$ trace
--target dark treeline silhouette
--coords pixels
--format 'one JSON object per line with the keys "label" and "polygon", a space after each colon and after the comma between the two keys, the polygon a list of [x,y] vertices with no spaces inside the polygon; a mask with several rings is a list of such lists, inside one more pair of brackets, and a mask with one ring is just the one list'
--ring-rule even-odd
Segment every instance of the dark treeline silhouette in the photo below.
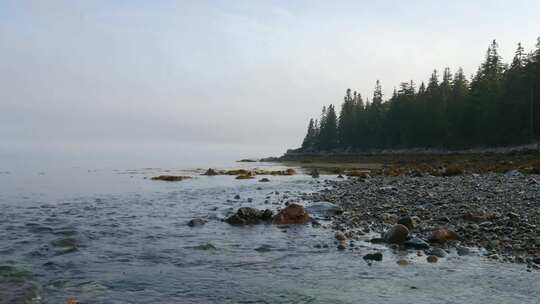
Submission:
{"label": "dark treeline silhouette", "polygon": [[444,69],[441,80],[436,69],[426,84],[422,82],[418,87],[413,81],[401,83],[388,100],[384,102],[380,82],[377,80],[372,101],[364,100],[360,94],[348,88],[338,116],[333,105],[325,106],[319,119],[311,119],[301,150],[309,151],[351,150],[358,151],[370,149],[429,147],[452,148],[467,148],[479,146],[499,146],[521,144],[540,140],[540,38],[539,36],[535,51],[526,53],[519,43],[511,64],[504,64],[498,52],[496,40],[489,46],[485,60],[469,81],[461,68],[453,75],[449,68]]}

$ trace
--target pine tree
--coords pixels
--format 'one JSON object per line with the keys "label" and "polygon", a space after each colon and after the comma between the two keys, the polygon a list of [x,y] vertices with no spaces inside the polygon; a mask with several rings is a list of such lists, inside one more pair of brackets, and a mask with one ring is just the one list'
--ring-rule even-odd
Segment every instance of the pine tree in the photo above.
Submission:
{"label": "pine tree", "polygon": [[317,133],[314,119],[310,119],[308,127],[307,133],[302,144],[302,150],[306,150],[313,149],[315,148]]}
{"label": "pine tree", "polygon": [[384,102],[380,81],[376,82],[372,100],[363,100],[360,94],[347,89],[339,115],[335,111],[334,106],[323,107],[320,120],[311,120],[301,149],[308,150],[361,149],[401,148],[437,146],[455,148],[463,148],[486,145],[490,146],[516,144],[540,139],[540,38],[539,36],[536,50],[527,54],[519,43],[510,65],[504,64],[498,52],[498,44],[494,40],[489,46],[484,60],[469,82],[461,68],[453,75],[448,67],[443,70],[441,83],[436,70],[431,74],[427,83],[422,82],[417,90],[414,81],[402,82],[388,101]]}

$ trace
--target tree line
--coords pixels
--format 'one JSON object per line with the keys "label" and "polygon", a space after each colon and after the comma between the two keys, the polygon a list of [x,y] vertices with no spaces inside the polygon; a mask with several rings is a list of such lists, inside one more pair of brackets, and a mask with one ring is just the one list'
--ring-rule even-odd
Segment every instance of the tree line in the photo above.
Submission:
{"label": "tree line", "polygon": [[301,151],[362,150],[392,148],[438,147],[443,148],[466,148],[482,146],[499,146],[520,144],[538,141],[540,137],[540,36],[534,51],[527,53],[519,43],[511,64],[503,63],[495,40],[489,45],[484,61],[472,77],[467,78],[461,68],[454,73],[448,68],[443,69],[442,76],[435,69],[426,83],[422,82],[419,86],[412,81],[401,83],[388,100],[384,100],[380,82],[377,80],[371,102],[355,91],[347,89],[338,115],[332,104],[323,107],[320,118],[309,120],[308,130],[301,147]]}

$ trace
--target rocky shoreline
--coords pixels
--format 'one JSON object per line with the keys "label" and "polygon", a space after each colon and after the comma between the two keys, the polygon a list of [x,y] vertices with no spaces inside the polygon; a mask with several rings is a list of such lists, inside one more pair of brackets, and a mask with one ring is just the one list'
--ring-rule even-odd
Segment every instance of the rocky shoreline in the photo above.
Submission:
{"label": "rocky shoreline", "polygon": [[[365,239],[368,233],[379,233],[382,237],[372,239],[373,242],[385,242],[397,249],[414,249],[414,242],[418,242],[420,249],[429,243],[424,251],[433,261],[433,256],[444,257],[448,251],[456,249],[459,255],[470,254],[470,248],[479,248],[489,258],[512,263],[526,263],[529,270],[540,268],[540,177],[536,175],[525,175],[517,171],[512,171],[505,174],[470,174],[447,177],[437,177],[429,175],[409,176],[366,176],[362,178],[351,178],[341,181],[325,180],[325,189],[319,192],[305,195],[302,200],[314,202],[323,201],[334,203],[343,209],[343,213],[333,216],[332,228],[337,231],[336,237],[340,242],[340,247],[346,247],[346,240]],[[388,233],[395,229],[400,230],[403,223],[409,228],[402,241],[387,242]],[[405,240],[412,241],[412,245],[403,244]]]}

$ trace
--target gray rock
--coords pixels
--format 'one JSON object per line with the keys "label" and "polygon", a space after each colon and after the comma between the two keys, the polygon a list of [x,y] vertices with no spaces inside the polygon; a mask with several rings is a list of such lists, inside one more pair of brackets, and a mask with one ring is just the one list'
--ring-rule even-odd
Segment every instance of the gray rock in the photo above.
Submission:
{"label": "gray rock", "polygon": [[445,250],[435,247],[437,248],[433,248],[427,252],[428,255],[432,255],[440,258],[444,258],[447,254]]}
{"label": "gray rock", "polygon": [[430,245],[425,241],[419,238],[415,237],[404,242],[404,246],[409,249],[422,250],[431,248],[430,247]]}

